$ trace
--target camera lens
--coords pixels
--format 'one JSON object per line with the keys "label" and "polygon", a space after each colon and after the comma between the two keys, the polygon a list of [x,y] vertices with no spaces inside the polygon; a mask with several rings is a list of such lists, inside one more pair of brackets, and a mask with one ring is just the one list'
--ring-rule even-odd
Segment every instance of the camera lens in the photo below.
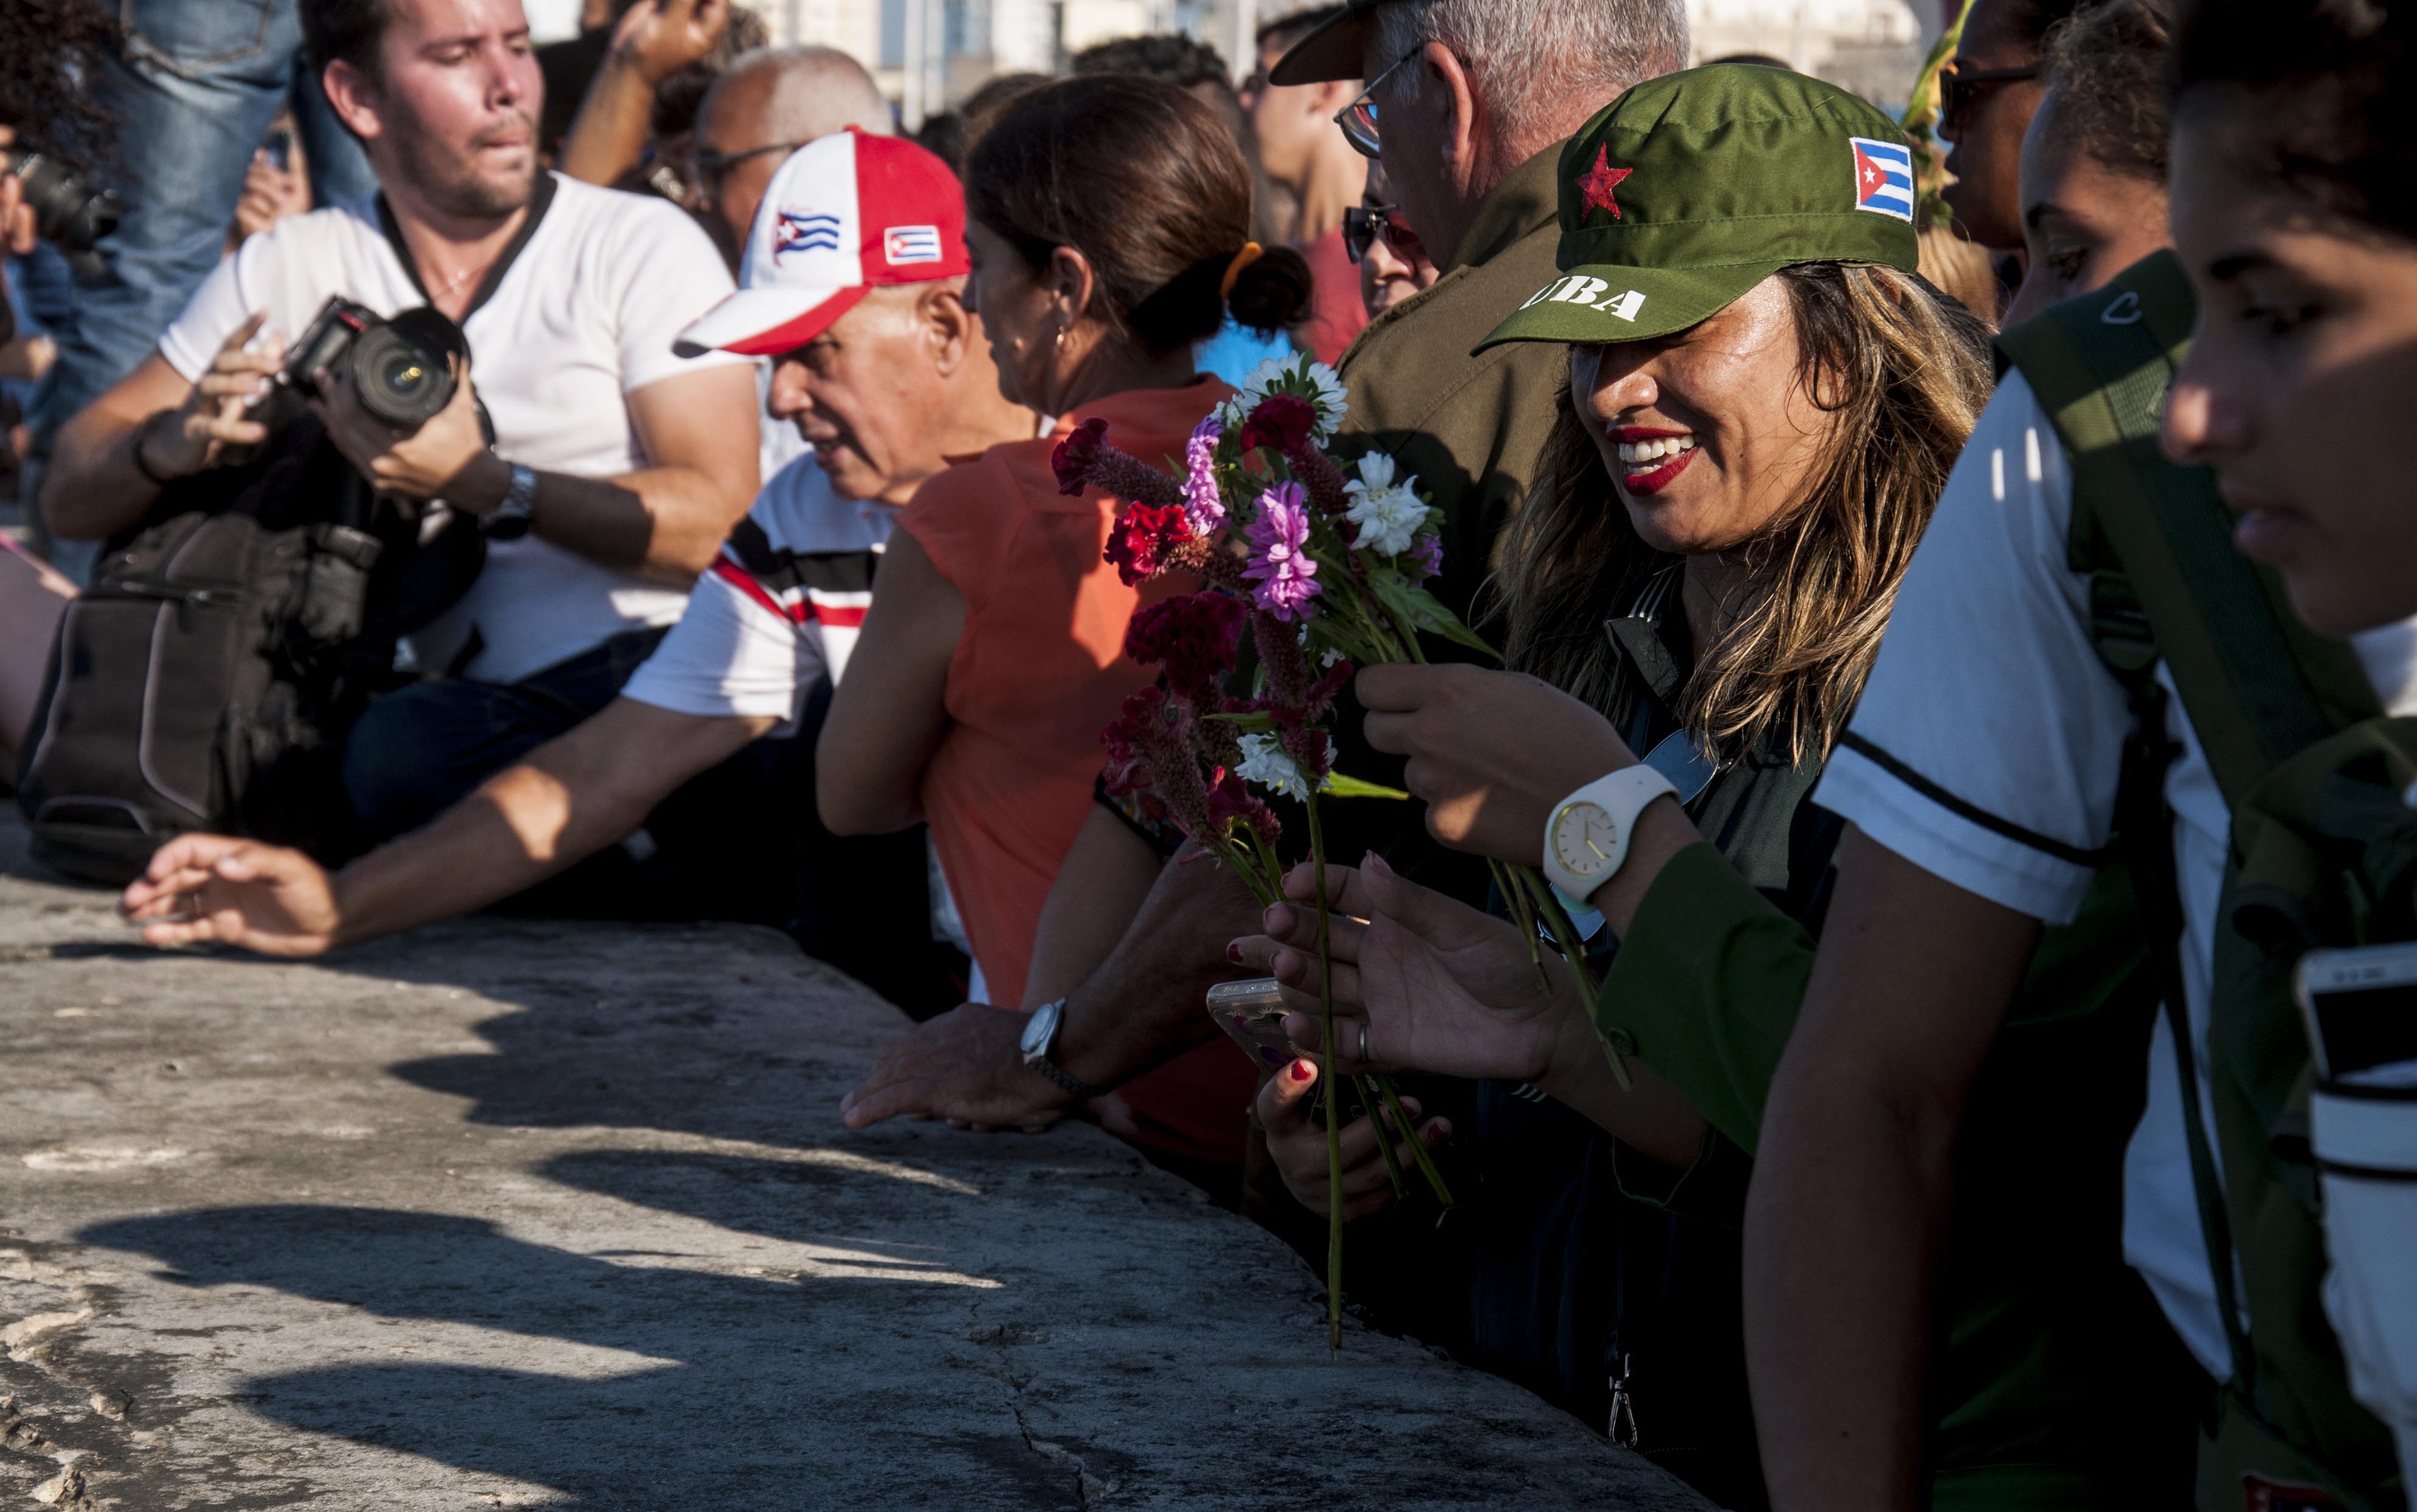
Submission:
{"label": "camera lens", "polygon": [[360,406],[372,416],[397,428],[416,428],[444,409],[452,400],[456,386],[442,358],[390,325],[382,325],[366,331],[355,344],[351,367]]}
{"label": "camera lens", "polygon": [[41,153],[16,154],[7,167],[21,179],[24,200],[35,215],[38,234],[68,254],[87,253],[118,224],[124,214],[124,204],[113,190],[98,190],[80,174]]}

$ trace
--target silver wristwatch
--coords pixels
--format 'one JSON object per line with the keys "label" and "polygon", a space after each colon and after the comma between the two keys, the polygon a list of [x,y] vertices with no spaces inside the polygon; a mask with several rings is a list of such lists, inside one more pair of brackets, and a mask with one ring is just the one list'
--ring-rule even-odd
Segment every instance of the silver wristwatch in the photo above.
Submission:
{"label": "silver wristwatch", "polygon": [[1073,1077],[1056,1063],[1051,1053],[1068,999],[1060,998],[1035,1009],[1019,1043],[1024,1065],[1077,1098],[1087,1098],[1101,1096],[1103,1089],[1094,1088]]}
{"label": "silver wristwatch", "polygon": [[535,469],[514,462],[509,468],[509,483],[503,502],[480,520],[480,531],[492,539],[511,540],[525,537],[532,527],[538,477]]}

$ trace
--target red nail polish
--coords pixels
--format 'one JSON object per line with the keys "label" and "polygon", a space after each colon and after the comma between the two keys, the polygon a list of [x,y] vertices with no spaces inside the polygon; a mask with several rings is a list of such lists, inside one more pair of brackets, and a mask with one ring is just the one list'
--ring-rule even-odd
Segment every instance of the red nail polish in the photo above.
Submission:
{"label": "red nail polish", "polygon": [[1238,942],[1228,945],[1226,953],[1229,961],[1239,965],[1243,960],[1243,953]]}
{"label": "red nail polish", "polygon": [[1305,1082],[1312,1079],[1314,1072],[1312,1063],[1305,1059],[1296,1059],[1289,1068],[1290,1079],[1297,1082]]}

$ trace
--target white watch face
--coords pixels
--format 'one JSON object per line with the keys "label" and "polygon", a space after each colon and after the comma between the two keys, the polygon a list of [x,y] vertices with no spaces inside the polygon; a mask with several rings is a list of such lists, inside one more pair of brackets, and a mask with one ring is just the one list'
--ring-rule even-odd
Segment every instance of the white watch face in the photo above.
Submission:
{"label": "white watch face", "polygon": [[1047,1050],[1058,1018],[1057,1005],[1051,1004],[1034,1012],[1020,1040],[1020,1051],[1027,1062]]}
{"label": "white watch face", "polygon": [[1607,873],[1617,854],[1618,825],[1611,813],[1590,801],[1568,805],[1557,818],[1553,837],[1557,861],[1568,872],[1582,879]]}

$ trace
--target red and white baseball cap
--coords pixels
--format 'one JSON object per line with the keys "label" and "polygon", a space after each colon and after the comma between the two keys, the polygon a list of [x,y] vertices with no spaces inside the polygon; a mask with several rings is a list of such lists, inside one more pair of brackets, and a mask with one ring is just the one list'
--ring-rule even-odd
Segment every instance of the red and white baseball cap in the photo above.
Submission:
{"label": "red and white baseball cap", "polygon": [[912,284],[965,275],[971,266],[965,244],[965,213],[960,182],[939,157],[906,140],[864,134],[854,127],[801,146],[782,164],[767,189],[742,262],[738,290],[682,332],[676,346],[687,350],[722,349],[755,355],[792,351],[828,329],[876,286]]}

